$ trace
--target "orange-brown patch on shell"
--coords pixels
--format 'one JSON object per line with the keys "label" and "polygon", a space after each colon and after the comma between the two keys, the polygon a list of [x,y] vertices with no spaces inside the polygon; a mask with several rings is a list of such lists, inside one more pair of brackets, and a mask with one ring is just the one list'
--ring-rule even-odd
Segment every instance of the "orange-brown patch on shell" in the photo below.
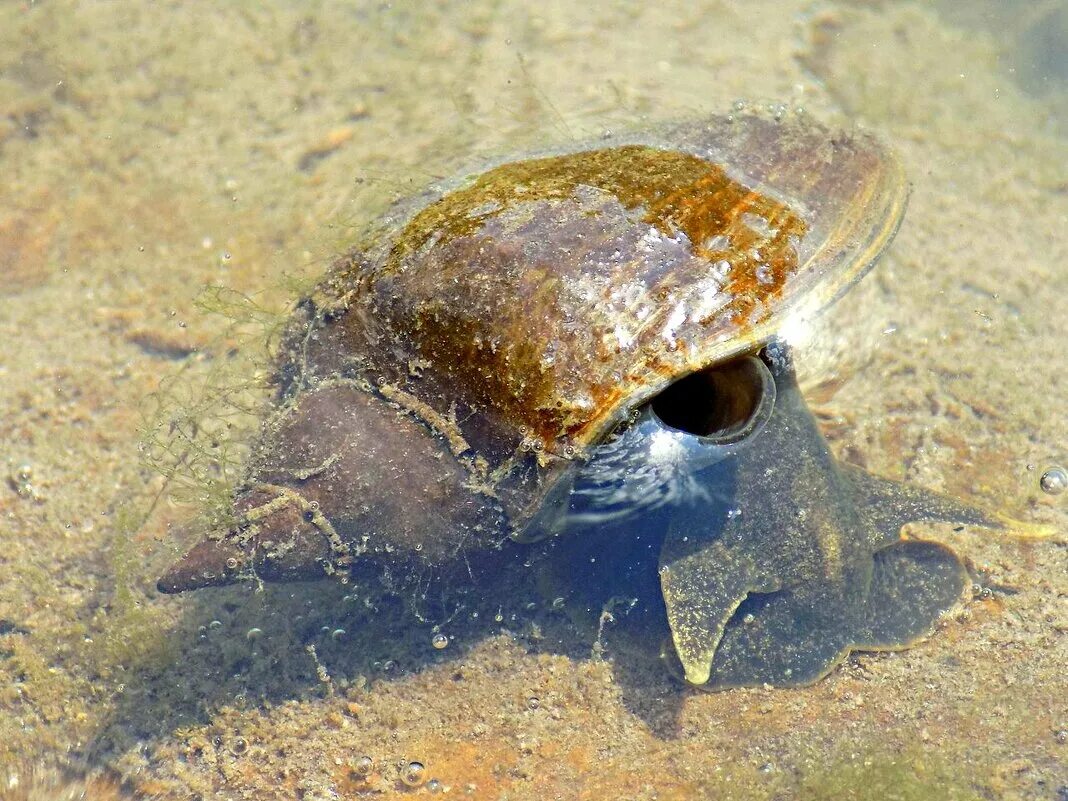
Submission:
{"label": "orange-brown patch on shell", "polygon": [[[581,187],[590,187],[616,197],[627,210],[639,210],[642,220],[667,237],[685,234],[696,256],[712,262],[726,261],[732,268],[724,279],[724,290],[753,306],[757,297],[779,294],[786,278],[798,267],[798,255],[793,243],[805,235],[808,226],[793,210],[730,179],[722,167],[688,153],[662,150],[643,145],[629,145],[505,164],[483,174],[470,186],[450,193],[415,216],[392,249],[387,270],[401,270],[405,260],[428,246],[442,246],[462,237],[478,236],[488,220],[508,208],[541,200],[566,201]],[[771,235],[764,235],[752,225],[758,219]],[[759,281],[755,272],[759,265],[767,266]],[[756,259],[753,251],[760,251],[764,258]]]}
{"label": "orange-brown patch on shell", "polygon": [[[684,347],[665,326],[671,303],[697,326],[749,328],[770,313],[768,305],[799,266],[797,244],[808,226],[789,206],[732,180],[721,166],[693,155],[636,144],[504,164],[424,208],[405,226],[376,277],[377,317],[391,320],[390,329],[406,340],[402,345],[435,365],[478,411],[488,410],[498,423],[514,431],[524,429],[533,448],[549,451],[579,439],[594,410],[614,405],[631,390],[628,376],[610,368],[625,348],[637,351],[635,362],[669,374],[674,366],[660,355]],[[583,305],[608,311],[587,321],[581,366],[567,346],[560,347],[559,317],[584,312]],[[624,300],[614,311],[612,291],[626,282],[649,310],[644,322],[632,331],[620,332],[621,320],[634,316]],[[648,256],[658,262],[652,267],[635,264]],[[536,253],[530,242],[554,243]]]}

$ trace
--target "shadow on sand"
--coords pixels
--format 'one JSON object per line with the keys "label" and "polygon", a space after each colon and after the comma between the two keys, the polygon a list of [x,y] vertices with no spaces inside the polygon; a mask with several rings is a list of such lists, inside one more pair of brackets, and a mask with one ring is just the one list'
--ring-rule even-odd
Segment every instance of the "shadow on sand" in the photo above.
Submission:
{"label": "shadow on sand", "polygon": [[[364,682],[393,681],[442,663],[462,663],[473,647],[487,638],[507,636],[530,653],[562,654],[575,662],[603,658],[610,662],[626,708],[645,722],[655,736],[666,739],[676,736],[678,711],[687,690],[670,676],[659,657],[660,642],[667,632],[663,612],[614,602],[607,617],[577,614],[573,603],[546,596],[545,572],[537,568],[539,549],[509,544],[504,568],[460,588],[430,585],[417,592],[391,593],[379,572],[369,567],[346,585],[329,581],[280,585],[238,586],[201,590],[170,601],[183,605],[180,620],[161,647],[146,653],[139,663],[127,666],[130,675],[114,714],[103,724],[85,756],[92,762],[108,762],[132,747],[146,747],[171,737],[176,729],[207,724],[221,705],[263,706],[319,695]],[[448,648],[434,649],[433,638],[438,626],[450,636]],[[165,602],[161,596],[146,602]]]}

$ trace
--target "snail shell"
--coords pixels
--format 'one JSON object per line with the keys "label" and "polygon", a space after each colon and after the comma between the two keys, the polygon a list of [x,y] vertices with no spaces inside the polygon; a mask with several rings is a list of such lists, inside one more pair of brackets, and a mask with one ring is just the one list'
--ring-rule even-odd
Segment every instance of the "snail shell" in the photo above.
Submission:
{"label": "snail shell", "polygon": [[553,514],[604,441],[638,409],[684,377],[759,349],[788,322],[806,319],[826,306],[868,269],[894,234],[906,206],[907,186],[898,160],[870,134],[833,130],[803,118],[778,121],[758,115],[718,116],[650,133],[627,134],[497,166],[457,180],[397,209],[374,236],[339,259],[316,290],[297,305],[278,358],[279,394],[235,502],[241,523],[225,536],[200,543],[159,582],[165,592],[226,583],[251,573],[272,581],[345,573],[354,560],[367,558],[408,569],[443,566],[470,552],[490,552],[507,536],[529,540],[555,530]]}

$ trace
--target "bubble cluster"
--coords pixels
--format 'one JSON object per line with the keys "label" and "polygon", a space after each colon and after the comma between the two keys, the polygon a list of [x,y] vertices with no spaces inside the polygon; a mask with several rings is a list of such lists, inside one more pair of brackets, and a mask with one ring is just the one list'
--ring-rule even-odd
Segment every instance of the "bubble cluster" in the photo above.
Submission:
{"label": "bubble cluster", "polygon": [[8,479],[10,485],[19,497],[41,502],[43,498],[35,482],[35,474],[33,465],[28,462],[20,462],[11,468]]}

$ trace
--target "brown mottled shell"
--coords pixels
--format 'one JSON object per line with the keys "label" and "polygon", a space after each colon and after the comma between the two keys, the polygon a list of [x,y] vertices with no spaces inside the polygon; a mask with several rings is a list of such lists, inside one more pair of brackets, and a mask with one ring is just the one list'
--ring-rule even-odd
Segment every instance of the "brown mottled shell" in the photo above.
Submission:
{"label": "brown mottled shell", "polygon": [[288,338],[283,372],[293,392],[309,382],[340,374],[364,383],[367,391],[403,408],[442,437],[471,474],[472,485],[497,498],[516,526],[521,526],[570,467],[634,408],[686,374],[760,346],[795,315],[806,317],[821,309],[864,273],[893,235],[905,208],[907,189],[900,164],[876,139],[862,132],[835,132],[807,120],[724,116],[647,135],[624,135],[561,153],[506,163],[430,195],[422,206],[405,214],[394,231],[343,257],[309,300]]}

